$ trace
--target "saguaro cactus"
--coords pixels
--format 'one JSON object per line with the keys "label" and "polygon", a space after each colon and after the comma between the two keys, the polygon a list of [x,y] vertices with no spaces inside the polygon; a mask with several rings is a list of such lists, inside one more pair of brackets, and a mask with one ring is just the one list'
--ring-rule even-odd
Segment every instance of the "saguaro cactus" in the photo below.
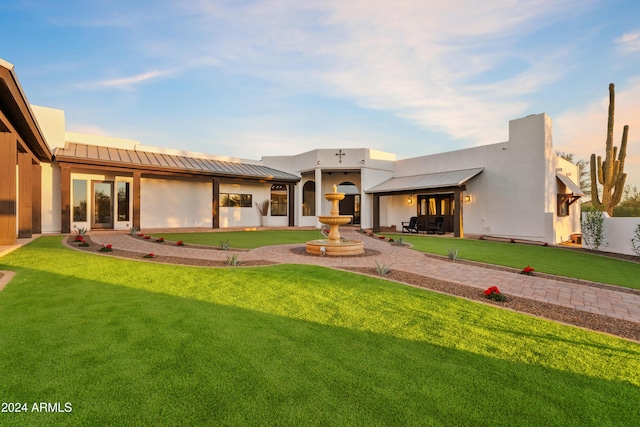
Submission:
{"label": "saguaro cactus", "polygon": [[[591,190],[592,204],[596,209],[607,212],[609,216],[613,216],[613,208],[618,205],[622,197],[627,174],[623,172],[626,153],[629,125],[624,125],[620,151],[613,144],[614,115],[615,105],[615,96],[614,83],[609,84],[609,105],[607,134],[605,158],[603,161],[601,156],[597,156],[592,153],[590,163],[592,192]],[[597,182],[602,186],[602,198],[599,197]]]}

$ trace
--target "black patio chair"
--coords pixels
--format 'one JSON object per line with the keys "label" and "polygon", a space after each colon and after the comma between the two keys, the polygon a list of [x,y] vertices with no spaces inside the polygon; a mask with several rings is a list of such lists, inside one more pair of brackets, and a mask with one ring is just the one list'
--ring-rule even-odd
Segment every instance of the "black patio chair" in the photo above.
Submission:
{"label": "black patio chair", "polygon": [[433,223],[429,223],[427,227],[427,233],[430,234],[445,234],[444,231],[443,225],[444,221],[444,217],[442,216],[438,216]]}
{"label": "black patio chair", "polygon": [[418,222],[418,217],[413,216],[415,217],[411,217],[409,222],[402,222],[402,231],[403,233],[407,232],[412,233],[419,233],[417,224]]}

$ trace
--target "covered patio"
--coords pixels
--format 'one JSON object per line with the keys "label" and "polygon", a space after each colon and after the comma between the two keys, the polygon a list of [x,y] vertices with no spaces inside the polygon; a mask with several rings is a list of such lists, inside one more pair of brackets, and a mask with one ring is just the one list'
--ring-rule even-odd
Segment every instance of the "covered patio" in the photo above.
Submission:
{"label": "covered patio", "polygon": [[409,198],[416,197],[415,212],[412,216],[418,217],[417,226],[418,231],[428,232],[430,224],[434,224],[437,217],[443,217],[442,229],[446,232],[452,232],[455,237],[464,237],[463,216],[464,194],[467,182],[481,173],[485,168],[476,168],[432,173],[402,177],[394,177],[365,191],[373,196],[373,232],[380,232],[380,197],[405,196]]}

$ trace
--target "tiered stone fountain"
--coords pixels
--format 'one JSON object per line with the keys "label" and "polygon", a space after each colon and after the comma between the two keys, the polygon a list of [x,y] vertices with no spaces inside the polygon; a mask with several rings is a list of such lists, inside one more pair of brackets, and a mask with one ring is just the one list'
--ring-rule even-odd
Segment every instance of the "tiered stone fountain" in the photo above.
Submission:
{"label": "tiered stone fountain", "polygon": [[319,216],[318,219],[323,224],[329,225],[330,231],[327,239],[321,239],[308,241],[306,245],[306,252],[310,254],[333,256],[346,256],[364,254],[364,246],[362,241],[342,239],[339,232],[339,226],[346,224],[351,221],[352,215],[339,215],[339,201],[345,199],[345,193],[337,193],[337,185],[333,185],[333,193],[325,193],[325,199],[332,202],[331,216]]}

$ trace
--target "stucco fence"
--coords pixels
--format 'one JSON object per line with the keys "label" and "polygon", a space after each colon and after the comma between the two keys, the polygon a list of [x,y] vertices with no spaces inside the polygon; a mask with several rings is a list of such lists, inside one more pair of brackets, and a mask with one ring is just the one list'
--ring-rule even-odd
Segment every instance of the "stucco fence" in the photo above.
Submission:
{"label": "stucco fence", "polygon": [[[635,235],[635,230],[640,222],[640,217],[609,217],[607,213],[604,213],[604,240],[607,244],[606,247],[599,249],[605,252],[609,252],[630,255],[637,255],[633,250],[631,240]],[[587,248],[583,238],[582,243],[583,248]],[[582,218],[584,222],[586,214],[582,212]]]}

